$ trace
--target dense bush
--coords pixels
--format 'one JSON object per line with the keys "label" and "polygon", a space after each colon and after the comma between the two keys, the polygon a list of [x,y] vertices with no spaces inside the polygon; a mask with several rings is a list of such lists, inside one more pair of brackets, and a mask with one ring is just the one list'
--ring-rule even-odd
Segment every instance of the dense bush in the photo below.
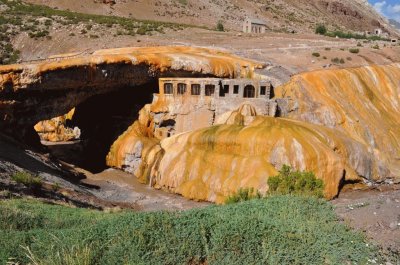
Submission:
{"label": "dense bush", "polygon": [[313,55],[312,56],[316,57],[320,57],[320,53],[316,52],[315,52],[311,54]]}
{"label": "dense bush", "polygon": [[271,194],[287,194],[307,196],[314,196],[319,198],[323,197],[324,186],[323,181],[315,177],[314,173],[310,172],[300,171],[293,171],[290,166],[284,165],[277,176],[270,177],[268,180],[269,192]]}
{"label": "dense bush", "polygon": [[342,58],[334,57],[336,58],[331,59],[331,62],[337,64],[344,64],[345,62],[346,61]]}
{"label": "dense bush", "polygon": [[217,206],[177,213],[165,212],[143,213],[124,212],[118,213],[108,213],[50,205],[28,200],[13,200],[0,202],[0,260],[4,263],[12,259],[15,263],[28,264],[105,264],[247,264],[365,264],[368,258],[373,259],[375,249],[367,245],[364,236],[351,230],[338,222],[331,205],[321,199],[289,196],[277,196],[264,199],[223,206]]}
{"label": "dense bush", "polygon": [[360,50],[357,48],[350,48],[349,51],[351,53],[358,54]]}
{"label": "dense bush", "polygon": [[224,31],[224,26],[222,22],[223,21],[218,21],[216,28],[217,31],[222,31],[220,32]]}
{"label": "dense bush", "polygon": [[315,32],[316,34],[325,35],[327,32],[327,27],[326,29],[325,25],[318,25],[316,28]]}

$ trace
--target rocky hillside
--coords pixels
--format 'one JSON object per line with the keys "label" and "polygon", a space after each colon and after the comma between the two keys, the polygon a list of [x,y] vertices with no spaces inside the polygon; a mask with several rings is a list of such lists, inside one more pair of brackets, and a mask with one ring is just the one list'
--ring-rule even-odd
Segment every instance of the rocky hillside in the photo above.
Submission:
{"label": "rocky hillside", "polygon": [[397,21],[393,19],[389,19],[390,24],[396,28],[400,30],[400,22]]}
{"label": "rocky hillside", "polygon": [[314,31],[316,24],[323,23],[334,29],[359,31],[372,30],[378,27],[384,28],[389,32],[394,32],[388,21],[384,19],[370,6],[366,0],[238,0],[234,1],[222,0],[143,0],[129,1],[125,0],[103,1],[84,0],[80,1],[54,0],[25,0],[27,2],[47,5],[56,8],[89,13],[116,15],[141,19],[149,19],[192,24],[214,27],[219,20],[223,21],[226,27],[233,30],[241,30],[242,22],[245,17],[259,18],[267,21],[271,29],[278,31],[294,31],[307,32]]}

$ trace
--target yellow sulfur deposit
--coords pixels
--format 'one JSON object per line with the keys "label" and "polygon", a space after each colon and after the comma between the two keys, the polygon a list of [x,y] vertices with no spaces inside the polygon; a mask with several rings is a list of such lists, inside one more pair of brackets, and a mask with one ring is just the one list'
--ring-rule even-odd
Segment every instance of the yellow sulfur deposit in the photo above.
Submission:
{"label": "yellow sulfur deposit", "polygon": [[[301,170],[313,171],[325,184],[325,197],[331,199],[338,194],[341,183],[348,181],[362,182],[392,179],[398,181],[400,174],[399,156],[400,152],[400,102],[399,98],[400,72],[400,64],[384,66],[371,66],[352,69],[319,71],[297,75],[287,84],[276,89],[276,97],[290,100],[285,115],[291,119],[257,116],[250,104],[245,104],[238,110],[227,113],[215,119],[220,125],[184,133],[159,141],[151,136],[152,126],[150,111],[155,106],[163,105],[162,97],[152,104],[145,107],[140,120],[115,142],[107,159],[109,166],[124,168],[138,143],[144,146],[142,153],[135,156],[139,165],[133,173],[143,181],[157,188],[167,189],[192,199],[213,201],[220,203],[228,196],[241,188],[253,187],[262,192],[268,191],[267,181],[269,177],[275,175],[284,163]],[[149,146],[143,139],[154,139]]]}

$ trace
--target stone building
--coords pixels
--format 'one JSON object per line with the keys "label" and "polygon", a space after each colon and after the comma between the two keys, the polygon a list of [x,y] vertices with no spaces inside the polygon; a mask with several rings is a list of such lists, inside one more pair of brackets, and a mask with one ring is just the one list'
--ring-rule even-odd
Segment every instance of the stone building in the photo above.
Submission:
{"label": "stone building", "polygon": [[267,24],[263,21],[258,19],[254,19],[248,18],[244,21],[243,28],[243,32],[246,33],[251,33],[262,34],[266,32]]}
{"label": "stone building", "polygon": [[152,102],[157,102],[164,107],[154,115],[154,127],[155,137],[162,139],[171,136],[177,133],[208,127],[216,124],[219,117],[226,115],[244,105],[250,106],[255,111],[256,115],[261,115],[274,116],[277,110],[277,105],[274,100],[270,100],[273,96],[273,86],[269,80],[237,79],[203,78],[159,78],[159,94],[155,94]]}

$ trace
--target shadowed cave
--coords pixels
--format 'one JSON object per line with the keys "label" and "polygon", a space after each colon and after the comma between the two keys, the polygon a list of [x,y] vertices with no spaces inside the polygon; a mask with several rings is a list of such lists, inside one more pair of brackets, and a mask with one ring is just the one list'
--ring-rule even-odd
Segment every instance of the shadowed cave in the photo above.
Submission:
{"label": "shadowed cave", "polygon": [[[91,96],[75,107],[75,113],[72,120],[67,122],[67,127],[71,128],[78,127],[81,131],[80,140],[60,143],[45,143],[47,150],[56,158],[94,173],[98,173],[106,169],[106,158],[111,146],[117,138],[131,126],[138,118],[139,111],[147,104],[151,103],[153,99],[153,94],[159,92],[158,78],[152,78],[146,84],[138,86],[123,86],[106,93]],[[194,77],[214,77],[209,75],[203,75],[198,73],[178,72],[174,73],[168,72],[165,76]],[[164,124],[161,126],[167,126],[170,124]]]}
{"label": "shadowed cave", "polygon": [[158,92],[158,84],[156,79],[144,85],[133,87],[123,87],[109,93],[94,96],[75,107],[75,113],[72,120],[67,122],[67,126],[71,128],[78,127],[81,131],[81,136],[79,141],[63,143],[54,143],[46,144],[51,154],[57,158],[85,169],[93,173],[97,173],[106,169],[105,159],[113,142],[138,118],[138,114],[144,105],[152,102],[153,94]]}

